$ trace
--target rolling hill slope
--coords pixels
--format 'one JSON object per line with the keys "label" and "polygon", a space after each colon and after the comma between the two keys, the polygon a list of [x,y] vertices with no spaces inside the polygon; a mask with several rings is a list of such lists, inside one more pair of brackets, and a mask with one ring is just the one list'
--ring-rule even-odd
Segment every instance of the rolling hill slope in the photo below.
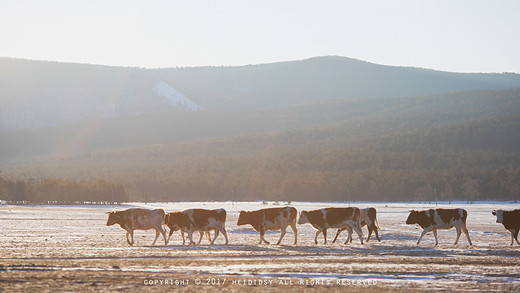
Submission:
{"label": "rolling hill slope", "polygon": [[313,58],[306,60],[235,67],[209,67],[154,69],[111,67],[82,64],[47,62],[0,58],[0,131],[56,126],[128,116],[162,113],[177,113],[196,111],[236,111],[272,109],[332,99],[347,100],[372,99],[395,97],[423,96],[455,91],[479,89],[496,90],[520,87],[520,74],[473,74],[444,72],[415,68],[384,66],[343,57],[330,56]]}

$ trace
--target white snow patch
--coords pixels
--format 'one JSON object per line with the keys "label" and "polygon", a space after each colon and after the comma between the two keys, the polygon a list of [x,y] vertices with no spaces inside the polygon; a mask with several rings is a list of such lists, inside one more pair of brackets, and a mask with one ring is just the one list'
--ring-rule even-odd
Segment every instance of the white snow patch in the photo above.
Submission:
{"label": "white snow patch", "polygon": [[153,90],[156,94],[165,98],[170,105],[182,108],[182,109],[192,111],[198,111],[203,109],[203,107],[194,102],[187,97],[176,89],[164,81],[160,81],[154,85]]}
{"label": "white snow patch", "polygon": [[[513,260],[520,256],[518,245],[509,246],[511,236],[490,212],[494,209],[518,209],[517,202],[480,202],[469,204],[462,202],[417,203],[327,202],[291,202],[299,211],[328,207],[355,206],[376,208],[382,242],[373,239],[362,245],[355,241],[345,246],[346,233],[341,235],[340,243],[330,244],[336,229],[330,229],[327,245],[320,236],[318,245],[314,244],[315,230],[308,224],[298,226],[298,246],[292,246],[293,234],[289,228],[281,245],[258,245],[259,234],[249,226],[236,226],[240,210],[254,210],[270,207],[285,206],[285,202],[228,202],[127,203],[120,206],[103,205],[51,206],[26,206],[0,205],[0,261],[20,262],[13,265],[4,265],[2,274],[20,271],[108,271],[141,272],[145,278],[153,278],[155,273],[187,274],[199,278],[226,278],[245,277],[249,280],[272,279],[276,284],[281,279],[289,278],[296,284],[322,280],[345,284],[364,284],[359,282],[368,281],[388,287],[445,290],[461,288],[467,284],[481,285],[520,286],[520,269]],[[225,208],[227,212],[226,227],[230,243],[226,246],[221,235],[212,247],[205,238],[200,246],[181,245],[180,231],[175,232],[166,247],[159,238],[155,246],[150,246],[156,234],[152,231],[135,231],[136,246],[129,247],[125,239],[125,231],[117,226],[106,226],[107,216],[104,212],[127,209],[131,207],[162,208],[167,212],[192,208]],[[462,237],[458,245],[453,245],[456,234],[454,229],[439,231],[439,245],[435,247],[432,233],[423,238],[421,245],[415,244],[422,230],[418,227],[404,224],[410,209],[424,209],[437,207],[450,208],[464,207],[468,212],[468,227],[474,246],[469,246]],[[279,230],[265,236],[272,242],[278,241]]]}

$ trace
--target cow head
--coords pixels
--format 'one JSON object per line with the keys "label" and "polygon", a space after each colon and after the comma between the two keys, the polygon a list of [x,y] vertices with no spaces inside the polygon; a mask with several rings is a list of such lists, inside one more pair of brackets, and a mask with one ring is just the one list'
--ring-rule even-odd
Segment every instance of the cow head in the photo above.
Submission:
{"label": "cow head", "polygon": [[110,226],[119,223],[120,219],[120,216],[118,212],[116,211],[112,211],[114,212],[107,212],[108,216],[107,224],[105,225]]}
{"label": "cow head", "polygon": [[175,231],[180,230],[178,223],[179,220],[182,215],[182,212],[178,211],[176,212],[172,212],[165,215],[165,224],[171,229],[169,230]]}
{"label": "cow head", "polygon": [[240,212],[237,224],[238,226],[243,225],[250,224],[249,213],[245,211],[240,211]]}
{"label": "cow head", "polygon": [[406,221],[406,224],[416,224],[417,222],[418,215],[418,211],[413,210],[409,210],[410,213]]}
{"label": "cow head", "polygon": [[167,225],[168,225],[169,219],[169,213],[165,214],[164,220],[164,224]]}
{"label": "cow head", "polygon": [[491,213],[497,217],[496,223],[503,223],[503,210],[499,209],[501,210],[495,210]]}
{"label": "cow head", "polygon": [[410,210],[410,213],[406,221],[406,224],[417,224],[421,226],[423,228],[431,226],[432,223],[431,223],[429,218],[427,214],[425,214],[429,211],[420,210],[422,211],[413,210]]}
{"label": "cow head", "polygon": [[298,224],[302,224],[309,223],[309,221],[307,215],[307,211],[301,211],[300,216],[298,222]]}

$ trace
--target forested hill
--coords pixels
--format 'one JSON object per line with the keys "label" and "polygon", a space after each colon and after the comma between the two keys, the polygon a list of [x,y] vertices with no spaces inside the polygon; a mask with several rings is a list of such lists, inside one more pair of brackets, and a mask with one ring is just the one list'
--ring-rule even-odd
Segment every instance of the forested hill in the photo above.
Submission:
{"label": "forested hill", "polygon": [[67,125],[84,122],[148,114],[166,113],[171,114],[204,111],[236,111],[273,109],[332,99],[347,100],[373,99],[395,97],[424,96],[448,92],[479,89],[486,90],[500,90],[520,87],[520,75],[511,73],[455,73],[408,67],[385,66],[343,57],[329,56],[296,61],[233,67],[212,67],[149,69],[100,66],[83,64],[48,62],[0,58],[0,132],[5,131]]}
{"label": "forested hill", "polygon": [[250,66],[150,69],[113,67],[0,58],[0,199],[31,201],[87,200],[96,202],[138,200],[431,200],[437,197],[443,199],[520,199],[520,75],[511,73],[482,74],[441,72],[427,69],[385,66],[342,57],[330,57]]}
{"label": "forested hill", "polygon": [[455,91],[481,89],[506,89],[520,87],[520,74],[508,73],[463,73],[445,72],[426,69],[380,65],[349,58],[334,56],[327,56],[298,61],[236,67],[217,67],[162,69],[152,71],[155,76],[162,78],[190,96],[206,97],[207,104],[220,109],[261,109],[300,104],[301,102],[317,101],[325,99],[356,99],[422,96]]}
{"label": "forested hill", "polygon": [[[33,156],[44,156],[62,154],[68,155],[105,149],[136,147],[157,144],[168,144],[208,138],[222,138],[247,135],[273,133],[301,129],[318,129],[322,136],[328,135],[351,141],[369,137],[374,137],[427,129],[464,122],[520,114],[520,88],[507,90],[483,90],[461,91],[421,97],[408,97],[388,99],[330,100],[305,103],[294,106],[268,110],[246,111],[210,111],[179,113],[145,114],[137,116],[129,116],[61,126],[15,131],[0,133],[0,164]],[[453,141],[460,141],[459,137],[453,137]]]}
{"label": "forested hill", "polygon": [[[123,147],[100,148],[96,151],[59,155],[51,152],[44,156],[7,162],[2,165],[3,173],[20,178],[42,178],[49,176],[76,181],[102,179],[123,184],[132,200],[377,200],[496,199],[520,200],[520,89],[497,91],[468,91],[421,97],[348,101],[333,100],[289,107],[275,111],[256,111],[234,116],[236,120],[210,119],[198,137],[183,137],[167,141],[178,134],[174,128],[164,128],[150,135],[151,128],[138,129],[135,133],[139,138],[145,140],[164,130],[164,141],[153,139],[158,143],[139,146],[135,141]],[[225,127],[218,135],[219,125],[227,125],[236,127]],[[103,137],[118,134],[108,132]]]}

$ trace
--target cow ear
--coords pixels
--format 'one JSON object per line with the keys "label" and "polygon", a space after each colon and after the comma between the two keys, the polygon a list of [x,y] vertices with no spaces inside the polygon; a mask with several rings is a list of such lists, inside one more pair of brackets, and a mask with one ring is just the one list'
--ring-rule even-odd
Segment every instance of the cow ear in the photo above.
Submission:
{"label": "cow ear", "polygon": [[493,210],[492,213],[494,215],[496,215],[496,210]]}
{"label": "cow ear", "polygon": [[112,212],[107,212],[104,214],[110,214],[114,212]]}
{"label": "cow ear", "polygon": [[416,210],[409,210],[409,212],[414,212]]}

